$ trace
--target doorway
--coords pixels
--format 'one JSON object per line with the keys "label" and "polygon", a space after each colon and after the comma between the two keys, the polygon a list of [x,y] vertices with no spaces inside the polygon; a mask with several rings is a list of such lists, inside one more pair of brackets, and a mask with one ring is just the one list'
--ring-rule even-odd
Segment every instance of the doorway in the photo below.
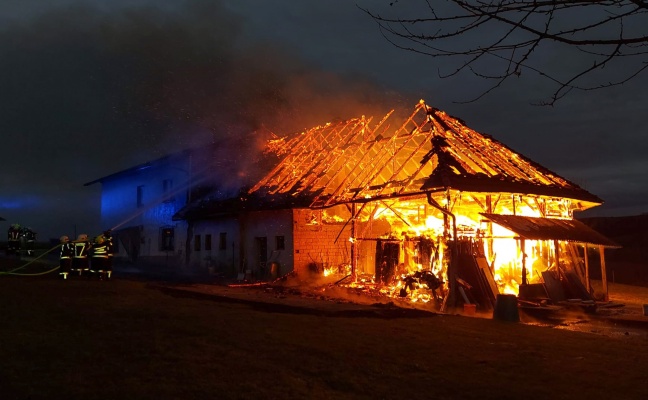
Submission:
{"label": "doorway", "polygon": [[258,267],[258,279],[265,279],[267,275],[268,248],[267,241],[267,237],[255,237],[255,256]]}

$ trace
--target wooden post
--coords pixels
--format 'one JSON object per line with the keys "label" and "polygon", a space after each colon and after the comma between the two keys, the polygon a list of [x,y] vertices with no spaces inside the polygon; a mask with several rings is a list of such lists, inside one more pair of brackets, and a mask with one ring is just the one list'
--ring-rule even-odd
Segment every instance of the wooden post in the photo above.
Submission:
{"label": "wooden post", "polygon": [[591,293],[591,287],[589,275],[589,266],[588,249],[588,245],[589,244],[585,243],[583,244],[584,248],[584,256],[585,270],[585,274],[586,286],[588,293]]}
{"label": "wooden post", "polygon": [[356,203],[352,203],[352,209],[351,240],[351,246],[350,250],[351,260],[351,279],[355,282],[357,275],[356,244],[356,212],[357,208]]}
{"label": "wooden post", "polygon": [[555,240],[553,241],[554,245],[554,254],[556,266],[557,270],[560,271],[560,267],[559,263],[560,253],[559,241],[557,240]]}
{"label": "wooden post", "polygon": [[522,262],[522,284],[525,285],[527,284],[527,276],[526,261],[525,244],[525,240],[524,238],[520,238],[520,243]]}
{"label": "wooden post", "polygon": [[603,245],[599,245],[599,249],[601,266],[602,282],[603,286],[604,298],[605,301],[609,301],[608,287],[607,280],[606,271],[605,258],[604,251],[604,247]]}
{"label": "wooden post", "polygon": [[[443,213],[443,233],[444,241],[447,241],[449,236],[449,219],[448,214],[442,211]],[[448,190],[446,189],[445,195],[445,199],[446,203],[445,210],[447,210],[449,202],[450,202]]]}
{"label": "wooden post", "polygon": [[457,283],[456,264],[458,260],[457,228],[456,223],[456,217],[449,211],[447,207],[443,207],[434,200],[430,192],[427,192],[427,199],[428,203],[440,211],[446,216],[452,218],[453,240],[448,242],[447,232],[448,228],[443,229],[445,234],[444,239],[450,248],[451,255],[447,270],[448,290],[440,310],[444,313],[448,308],[453,309],[456,305],[456,292]]}
{"label": "wooden post", "polygon": [[[487,225],[487,234],[488,240],[487,238],[488,254],[487,252],[489,265],[493,263],[493,255],[494,251],[493,244],[493,225],[492,221],[488,220]],[[490,194],[486,196],[486,212],[490,214],[493,213],[492,198]]]}

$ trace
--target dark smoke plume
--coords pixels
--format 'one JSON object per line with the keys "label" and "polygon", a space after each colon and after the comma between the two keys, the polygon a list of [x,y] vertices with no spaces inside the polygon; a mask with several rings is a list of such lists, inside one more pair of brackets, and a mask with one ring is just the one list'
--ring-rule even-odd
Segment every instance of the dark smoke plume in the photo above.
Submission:
{"label": "dark smoke plume", "polygon": [[[252,141],[245,138],[255,131],[271,131],[279,135],[303,130],[330,120],[351,118],[365,114],[380,117],[400,99],[361,76],[338,76],[318,69],[301,60],[296,52],[274,43],[243,41],[243,18],[229,12],[217,1],[188,0],[165,6],[95,7],[84,5],[51,7],[29,17],[4,21],[0,29],[0,168],[6,171],[0,180],[4,190],[0,204],[15,204],[7,216],[18,222],[35,221],[34,225],[54,214],[71,221],[96,210],[97,199],[83,201],[83,183],[184,148],[222,140],[246,147],[232,150],[249,153],[259,142],[257,134]],[[386,99],[387,107],[380,106]]]}
{"label": "dark smoke plume", "polygon": [[[320,71],[299,60],[297,55],[272,43],[243,43],[240,39],[242,26],[240,17],[227,12],[217,1],[185,1],[172,10],[147,7],[126,8],[108,12],[84,6],[76,6],[52,10],[28,22],[6,26],[0,32],[0,126],[3,136],[12,142],[12,153],[49,162],[46,168],[82,169],[97,174],[114,172],[116,163],[119,167],[129,166],[140,158],[189,146],[210,136],[243,135],[263,127],[279,134],[300,130],[337,118],[349,118],[373,110],[385,97],[385,93],[362,77],[340,77]],[[96,165],[109,161],[111,165],[101,168]],[[383,107],[377,107],[380,113],[388,110]]]}

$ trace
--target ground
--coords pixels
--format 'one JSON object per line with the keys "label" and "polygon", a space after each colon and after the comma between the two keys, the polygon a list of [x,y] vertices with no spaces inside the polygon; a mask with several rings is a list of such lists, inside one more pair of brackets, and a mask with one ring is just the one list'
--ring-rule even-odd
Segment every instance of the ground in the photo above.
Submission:
{"label": "ground", "polygon": [[[607,310],[600,318],[576,310],[559,318],[576,318],[584,322],[530,321],[515,323],[494,320],[487,315],[470,317],[454,314],[443,315],[374,298],[343,298],[340,293],[315,286],[255,286],[233,287],[189,280],[151,280],[136,274],[117,274],[111,282],[76,277],[65,282],[50,272],[39,275],[0,275],[0,303],[3,307],[0,328],[0,391],[3,399],[187,399],[377,399],[520,399],[578,399],[645,399],[648,374],[648,347],[642,305],[648,302],[648,288],[611,284],[610,299],[625,305]],[[621,328],[620,334],[593,329],[568,329],[598,320]],[[48,272],[48,266],[32,265],[20,271],[34,273]]]}

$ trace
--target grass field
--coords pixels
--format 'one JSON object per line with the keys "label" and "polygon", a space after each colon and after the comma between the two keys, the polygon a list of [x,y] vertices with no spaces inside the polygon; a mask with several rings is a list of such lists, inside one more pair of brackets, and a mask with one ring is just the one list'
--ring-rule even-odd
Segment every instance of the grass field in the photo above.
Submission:
{"label": "grass field", "polygon": [[110,282],[81,279],[62,281],[51,274],[33,277],[0,275],[0,399],[447,399],[645,399],[647,394],[648,348],[647,340],[626,340],[478,318],[431,315],[417,318],[331,317],[253,307],[240,303],[176,295],[146,281],[116,279]]}

